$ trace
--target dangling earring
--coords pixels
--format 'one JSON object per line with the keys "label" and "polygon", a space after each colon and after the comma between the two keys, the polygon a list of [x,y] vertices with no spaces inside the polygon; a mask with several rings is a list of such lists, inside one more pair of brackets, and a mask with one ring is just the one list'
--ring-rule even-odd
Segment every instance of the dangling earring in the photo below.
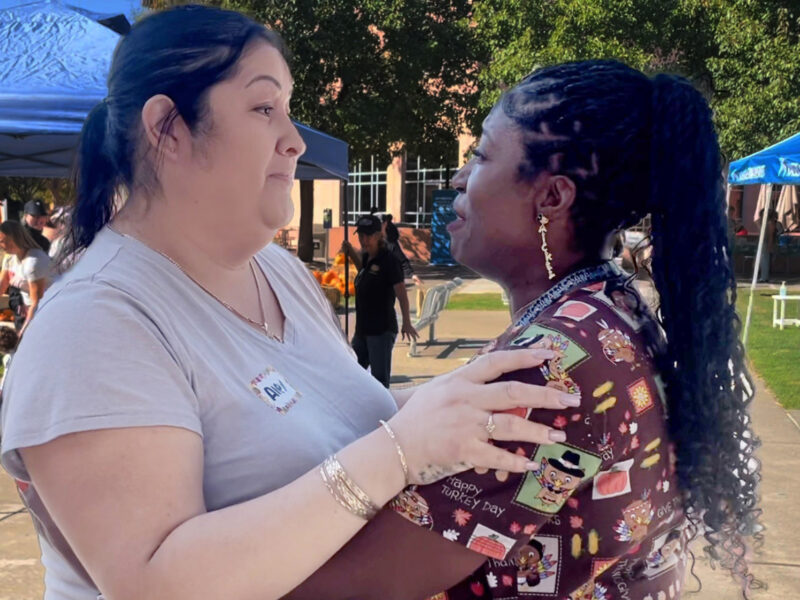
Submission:
{"label": "dangling earring", "polygon": [[544,215],[540,213],[538,216],[538,220],[540,225],[538,231],[541,235],[542,240],[542,244],[541,248],[544,255],[546,268],[548,272],[548,276],[550,280],[554,279],[556,276],[552,267],[552,255],[549,250],[546,239],[547,229],[547,224],[549,223],[549,219]]}

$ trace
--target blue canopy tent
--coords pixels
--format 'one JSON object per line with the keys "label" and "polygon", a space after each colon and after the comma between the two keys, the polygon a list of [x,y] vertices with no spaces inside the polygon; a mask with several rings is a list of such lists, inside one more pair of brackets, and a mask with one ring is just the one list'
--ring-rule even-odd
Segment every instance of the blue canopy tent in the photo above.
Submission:
{"label": "blue canopy tent", "polygon": [[[92,2],[88,0],[45,0],[0,10],[0,176],[65,177],[69,175],[80,131],[87,114],[107,94],[106,79],[113,51],[120,36],[85,14],[91,8],[111,8],[114,2]],[[345,142],[301,124],[296,125],[307,146],[307,151],[300,160],[296,175],[298,179],[338,179],[346,182],[348,175],[348,146]],[[65,4],[78,5],[87,10],[77,12]],[[131,5],[135,2],[119,0],[118,4]]]}
{"label": "blue canopy tent", "polygon": [[[742,159],[732,162],[729,167],[728,182],[735,185],[758,184],[767,185],[766,198],[771,198],[771,190],[773,184],[800,185],[800,132],[790,138]],[[746,346],[752,313],[753,299],[763,247],[768,218],[761,218],[761,228],[757,250],[743,335],[743,342]],[[764,214],[768,214],[768,204]]]}

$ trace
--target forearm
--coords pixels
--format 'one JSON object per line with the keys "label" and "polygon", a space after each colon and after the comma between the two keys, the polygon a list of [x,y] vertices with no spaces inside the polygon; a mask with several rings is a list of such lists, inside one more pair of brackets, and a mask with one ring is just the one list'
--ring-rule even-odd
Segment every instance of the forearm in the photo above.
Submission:
{"label": "forearm", "polygon": [[410,324],[410,310],[409,301],[405,285],[402,283],[397,286],[402,289],[397,294],[398,299],[401,309],[402,318],[404,323]]}
{"label": "forearm", "polygon": [[[162,543],[147,564],[141,587],[137,581],[123,598],[215,600],[220,599],[278,598],[299,584],[339,550],[366,522],[340,506],[323,483],[315,468],[297,480],[269,494],[244,503],[194,517],[174,529]],[[377,430],[337,453],[340,461],[350,476],[379,507],[402,489],[404,481],[393,444],[384,431]]]}
{"label": "forearm", "polygon": [[389,509],[385,509],[328,562],[287,596],[287,600],[413,600],[430,597],[451,587],[470,575],[487,559],[483,556],[445,539],[441,536],[409,522]]}

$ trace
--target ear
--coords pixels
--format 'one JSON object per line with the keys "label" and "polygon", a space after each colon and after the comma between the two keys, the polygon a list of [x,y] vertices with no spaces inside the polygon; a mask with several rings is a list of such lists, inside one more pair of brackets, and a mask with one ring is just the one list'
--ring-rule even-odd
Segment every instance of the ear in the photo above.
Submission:
{"label": "ear", "polygon": [[545,181],[542,182],[542,190],[535,203],[536,214],[542,214],[547,217],[550,221],[556,221],[569,218],[569,214],[576,197],[576,185],[572,179],[563,175],[552,175],[545,173],[544,175]]}
{"label": "ear", "polygon": [[191,141],[191,133],[180,115],[171,117],[175,104],[167,95],[159,94],[148,99],[142,110],[141,118],[145,136],[149,146],[154,150],[160,149],[162,156],[169,159],[176,159],[185,144]]}

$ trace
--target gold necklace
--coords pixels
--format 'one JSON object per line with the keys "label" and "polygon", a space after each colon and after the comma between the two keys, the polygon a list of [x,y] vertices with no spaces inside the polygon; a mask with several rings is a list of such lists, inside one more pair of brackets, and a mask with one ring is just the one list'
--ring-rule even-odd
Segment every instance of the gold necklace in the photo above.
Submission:
{"label": "gold necklace", "polygon": [[260,322],[250,318],[239,311],[231,305],[220,298],[213,293],[192,276],[177,262],[165,253],[146,244],[137,238],[121,232],[109,226],[109,229],[122,236],[136,241],[144,245],[166,259],[176,267],[189,279],[209,296],[221,304],[233,314],[264,332],[267,337],[278,342],[283,342],[283,338],[271,332],[264,311],[260,284],[255,270],[254,263],[255,259],[251,258],[248,262],[254,281],[258,297],[259,310],[262,321]]}

